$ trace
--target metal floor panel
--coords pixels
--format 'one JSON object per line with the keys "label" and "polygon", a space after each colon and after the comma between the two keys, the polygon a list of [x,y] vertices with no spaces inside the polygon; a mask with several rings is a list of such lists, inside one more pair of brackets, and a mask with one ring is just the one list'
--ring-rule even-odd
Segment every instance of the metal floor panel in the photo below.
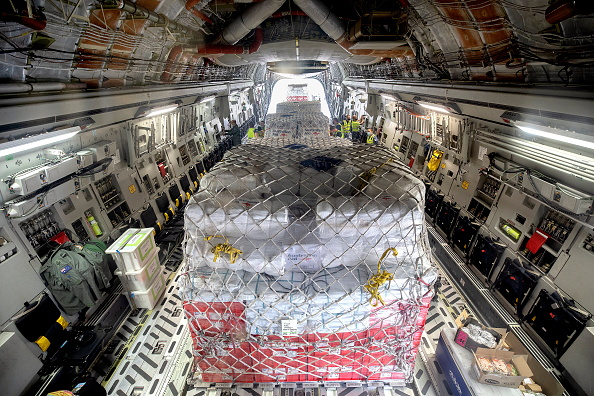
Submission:
{"label": "metal floor panel", "polygon": [[[177,395],[182,393],[192,357],[188,344],[189,334],[187,323],[182,310],[181,299],[177,293],[178,289],[176,273],[170,273],[167,283],[166,291],[153,310],[140,310],[128,318],[112,342],[120,341],[119,345],[111,347],[113,352],[105,356],[105,360],[112,362],[112,366],[108,371],[102,383],[109,395],[128,396]],[[179,381],[179,374],[184,374],[183,381]]]}

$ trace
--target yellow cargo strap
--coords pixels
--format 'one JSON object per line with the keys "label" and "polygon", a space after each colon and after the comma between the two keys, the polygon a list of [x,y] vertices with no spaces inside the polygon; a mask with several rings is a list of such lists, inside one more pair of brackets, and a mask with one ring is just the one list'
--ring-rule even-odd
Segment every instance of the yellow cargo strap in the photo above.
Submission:
{"label": "yellow cargo strap", "polygon": [[381,257],[378,262],[377,274],[373,275],[368,281],[364,288],[371,294],[370,299],[370,304],[375,308],[380,302],[383,306],[385,304],[379,292],[379,287],[385,283],[390,281],[394,279],[394,275],[386,271],[381,269],[381,263],[391,251],[394,257],[395,257],[399,254],[395,248],[388,248]]}
{"label": "yellow cargo strap", "polygon": [[210,236],[204,238],[207,242],[213,238],[221,237],[219,238],[225,238],[225,243],[214,246],[211,251],[214,255],[213,262],[216,262],[221,255],[226,253],[229,254],[231,264],[235,263],[239,255],[243,253],[242,251],[238,249],[233,247],[224,236],[216,235]]}
{"label": "yellow cargo strap", "polygon": [[438,149],[434,150],[429,161],[427,165],[428,170],[433,172],[437,170],[441,161],[441,159],[443,155],[443,151],[437,150]]}

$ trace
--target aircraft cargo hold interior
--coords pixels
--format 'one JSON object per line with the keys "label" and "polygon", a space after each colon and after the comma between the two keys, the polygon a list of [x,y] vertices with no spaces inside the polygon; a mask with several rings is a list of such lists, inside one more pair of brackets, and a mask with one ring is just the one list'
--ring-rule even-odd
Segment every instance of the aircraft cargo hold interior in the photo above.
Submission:
{"label": "aircraft cargo hold interior", "polygon": [[594,259],[594,89],[594,7],[584,0],[385,0],[340,2],[331,0],[10,0],[0,4],[0,363],[1,395],[236,396],[561,396],[594,394]]}

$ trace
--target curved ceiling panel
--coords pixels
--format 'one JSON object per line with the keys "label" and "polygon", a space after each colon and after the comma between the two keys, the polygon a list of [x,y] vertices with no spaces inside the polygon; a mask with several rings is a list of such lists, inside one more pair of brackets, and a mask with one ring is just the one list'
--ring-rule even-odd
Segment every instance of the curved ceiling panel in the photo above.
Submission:
{"label": "curved ceiling panel", "polygon": [[[44,9],[38,7],[43,0],[32,0],[32,15],[27,14],[26,0],[14,0],[1,3],[0,31],[4,34],[0,47],[4,51],[0,79],[19,81],[46,76],[48,80],[83,81],[93,87],[193,81],[205,75],[204,68],[251,65],[257,63],[304,60],[375,66],[362,68],[344,67],[356,76],[375,75],[380,72],[392,78],[404,78],[580,84],[594,81],[594,27],[589,7],[582,8],[563,16],[547,14],[549,0],[414,0],[361,2],[353,0],[270,0],[252,3],[231,0],[171,1],[143,0],[82,0],[75,2],[44,1]],[[310,12],[321,4],[342,28],[338,46],[296,3]],[[257,43],[254,26],[262,30],[263,40]],[[226,43],[223,37],[232,37],[237,43]],[[270,9],[260,16],[258,8]],[[246,17],[252,22],[243,24]]]}

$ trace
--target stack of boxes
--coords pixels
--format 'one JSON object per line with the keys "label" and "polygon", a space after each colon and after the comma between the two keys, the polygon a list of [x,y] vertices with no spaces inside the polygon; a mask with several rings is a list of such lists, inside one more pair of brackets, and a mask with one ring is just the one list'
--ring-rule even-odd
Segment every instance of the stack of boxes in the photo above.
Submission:
{"label": "stack of boxes", "polygon": [[267,115],[266,120],[266,137],[281,138],[323,137],[328,136],[329,128],[329,119],[322,113],[318,110],[314,111],[311,106],[299,107],[295,106],[289,110]]}
{"label": "stack of boxes", "polygon": [[375,380],[401,384],[411,380],[416,355],[432,295],[432,285],[437,275],[431,265],[424,220],[424,186],[407,167],[394,161],[390,150],[377,146],[343,144],[347,140],[328,137],[328,122],[313,102],[281,105],[285,113],[267,116],[266,137],[234,149],[202,179],[200,189],[190,200],[185,210],[185,268],[179,282],[193,342],[195,380],[207,383],[247,383],[362,380]]}
{"label": "stack of boxes", "polygon": [[163,294],[166,284],[166,278],[159,261],[158,250],[154,238],[154,231],[151,227],[143,229],[129,229],[120,236],[105,252],[113,256],[118,267],[115,273],[120,279],[130,299],[131,304],[137,308],[153,309],[159,297]]}

